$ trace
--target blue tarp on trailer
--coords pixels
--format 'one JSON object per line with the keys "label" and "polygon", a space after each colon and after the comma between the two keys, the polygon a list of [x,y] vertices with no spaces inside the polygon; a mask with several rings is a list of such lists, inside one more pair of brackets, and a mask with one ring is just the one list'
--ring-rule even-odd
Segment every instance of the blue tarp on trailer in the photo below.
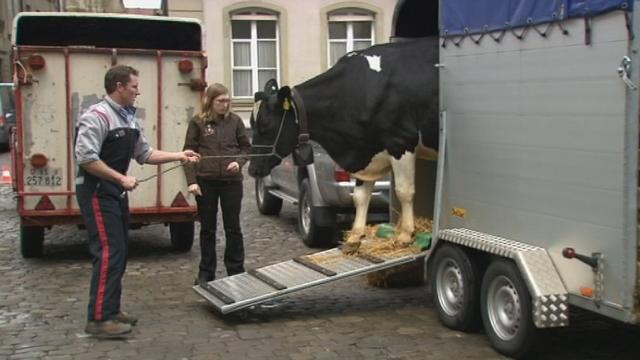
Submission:
{"label": "blue tarp on trailer", "polygon": [[633,5],[633,0],[440,0],[441,12],[440,16],[441,26],[441,35],[445,36],[481,33],[551,22],[573,17],[592,16],[615,10],[630,10]]}

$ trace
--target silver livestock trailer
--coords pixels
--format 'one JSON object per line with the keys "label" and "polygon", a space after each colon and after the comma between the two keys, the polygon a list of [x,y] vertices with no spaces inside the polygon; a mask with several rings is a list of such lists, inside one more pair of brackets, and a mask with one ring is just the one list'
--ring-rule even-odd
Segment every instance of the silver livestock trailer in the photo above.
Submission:
{"label": "silver livestock trailer", "polygon": [[416,210],[419,216],[434,217],[434,243],[425,260],[440,320],[451,329],[468,330],[481,320],[492,345],[502,353],[517,357],[527,354],[541,328],[568,326],[570,305],[628,323],[638,323],[640,292],[638,253],[638,116],[640,61],[638,53],[639,3],[625,0],[590,1],[554,0],[542,1],[448,0],[437,2],[399,0],[394,18],[394,41],[440,34],[439,95],[441,124],[439,162],[419,162],[416,174]]}
{"label": "silver livestock trailer", "polygon": [[[444,325],[457,330],[470,330],[481,321],[493,346],[501,353],[518,358],[529,354],[542,328],[569,326],[569,306],[576,306],[626,323],[637,324],[640,311],[640,291],[638,253],[638,103],[640,99],[640,57],[638,51],[640,27],[638,3],[628,0],[447,0],[443,1],[399,0],[393,18],[393,42],[439,35],[439,75],[440,143],[437,161],[416,160],[415,215],[434,219],[432,248],[419,254],[394,257],[347,257],[337,248],[272,265],[193,287],[224,314],[328,282],[406,264],[423,258],[439,316]],[[391,191],[391,218],[398,217],[398,204]]]}

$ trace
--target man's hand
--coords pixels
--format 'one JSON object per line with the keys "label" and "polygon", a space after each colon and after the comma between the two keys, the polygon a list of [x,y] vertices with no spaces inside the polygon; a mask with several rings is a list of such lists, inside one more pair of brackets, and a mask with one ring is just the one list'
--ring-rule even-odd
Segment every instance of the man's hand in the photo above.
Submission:
{"label": "man's hand", "polygon": [[190,184],[188,188],[188,192],[195,195],[200,196],[202,196],[202,193],[200,188],[198,184]]}
{"label": "man's hand", "polygon": [[123,176],[120,180],[120,184],[126,191],[130,191],[136,188],[138,184],[138,180],[134,177],[128,176]]}
{"label": "man's hand", "polygon": [[240,169],[240,167],[238,163],[234,161],[234,162],[229,163],[227,167],[226,168],[227,171],[232,172],[238,172]]}
{"label": "man's hand", "polygon": [[184,150],[181,154],[180,162],[185,163],[196,163],[200,161],[201,156],[197,153],[192,150]]}

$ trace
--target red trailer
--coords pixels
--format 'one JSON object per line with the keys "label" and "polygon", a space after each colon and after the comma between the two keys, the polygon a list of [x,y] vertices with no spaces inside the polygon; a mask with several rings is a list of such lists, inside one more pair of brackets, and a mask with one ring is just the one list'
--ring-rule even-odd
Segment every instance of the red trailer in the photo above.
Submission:
{"label": "red trailer", "polygon": [[[24,257],[42,257],[45,230],[60,224],[83,224],[75,197],[75,180],[76,168],[73,155],[75,124],[80,115],[104,96],[103,77],[107,69],[116,64],[130,65],[140,70],[140,94],[136,104],[145,135],[155,149],[180,151],[189,120],[199,108],[205,81],[206,58],[202,48],[202,29],[198,20],[161,17],[108,14],[40,13],[21,13],[14,19],[12,51],[17,118],[11,153],[18,212],[21,220],[20,231],[21,252]],[[185,179],[180,169],[163,173],[177,164],[142,165],[132,162],[128,173],[140,179],[148,179],[130,195],[130,227],[135,228],[154,223],[169,224],[172,245],[176,250],[187,251],[192,247],[196,212],[195,200],[187,196]]]}

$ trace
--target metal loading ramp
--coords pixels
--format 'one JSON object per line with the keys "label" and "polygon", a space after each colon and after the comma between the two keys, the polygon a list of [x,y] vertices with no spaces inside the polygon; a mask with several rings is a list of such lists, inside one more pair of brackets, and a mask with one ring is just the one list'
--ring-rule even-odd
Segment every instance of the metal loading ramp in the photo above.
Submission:
{"label": "metal loading ramp", "polygon": [[425,252],[416,254],[410,251],[378,256],[346,255],[338,248],[300,257],[209,282],[204,286],[197,285],[193,287],[194,291],[215,306],[218,311],[225,314],[288,295],[287,294],[354,276],[373,272],[411,262],[423,256]]}

